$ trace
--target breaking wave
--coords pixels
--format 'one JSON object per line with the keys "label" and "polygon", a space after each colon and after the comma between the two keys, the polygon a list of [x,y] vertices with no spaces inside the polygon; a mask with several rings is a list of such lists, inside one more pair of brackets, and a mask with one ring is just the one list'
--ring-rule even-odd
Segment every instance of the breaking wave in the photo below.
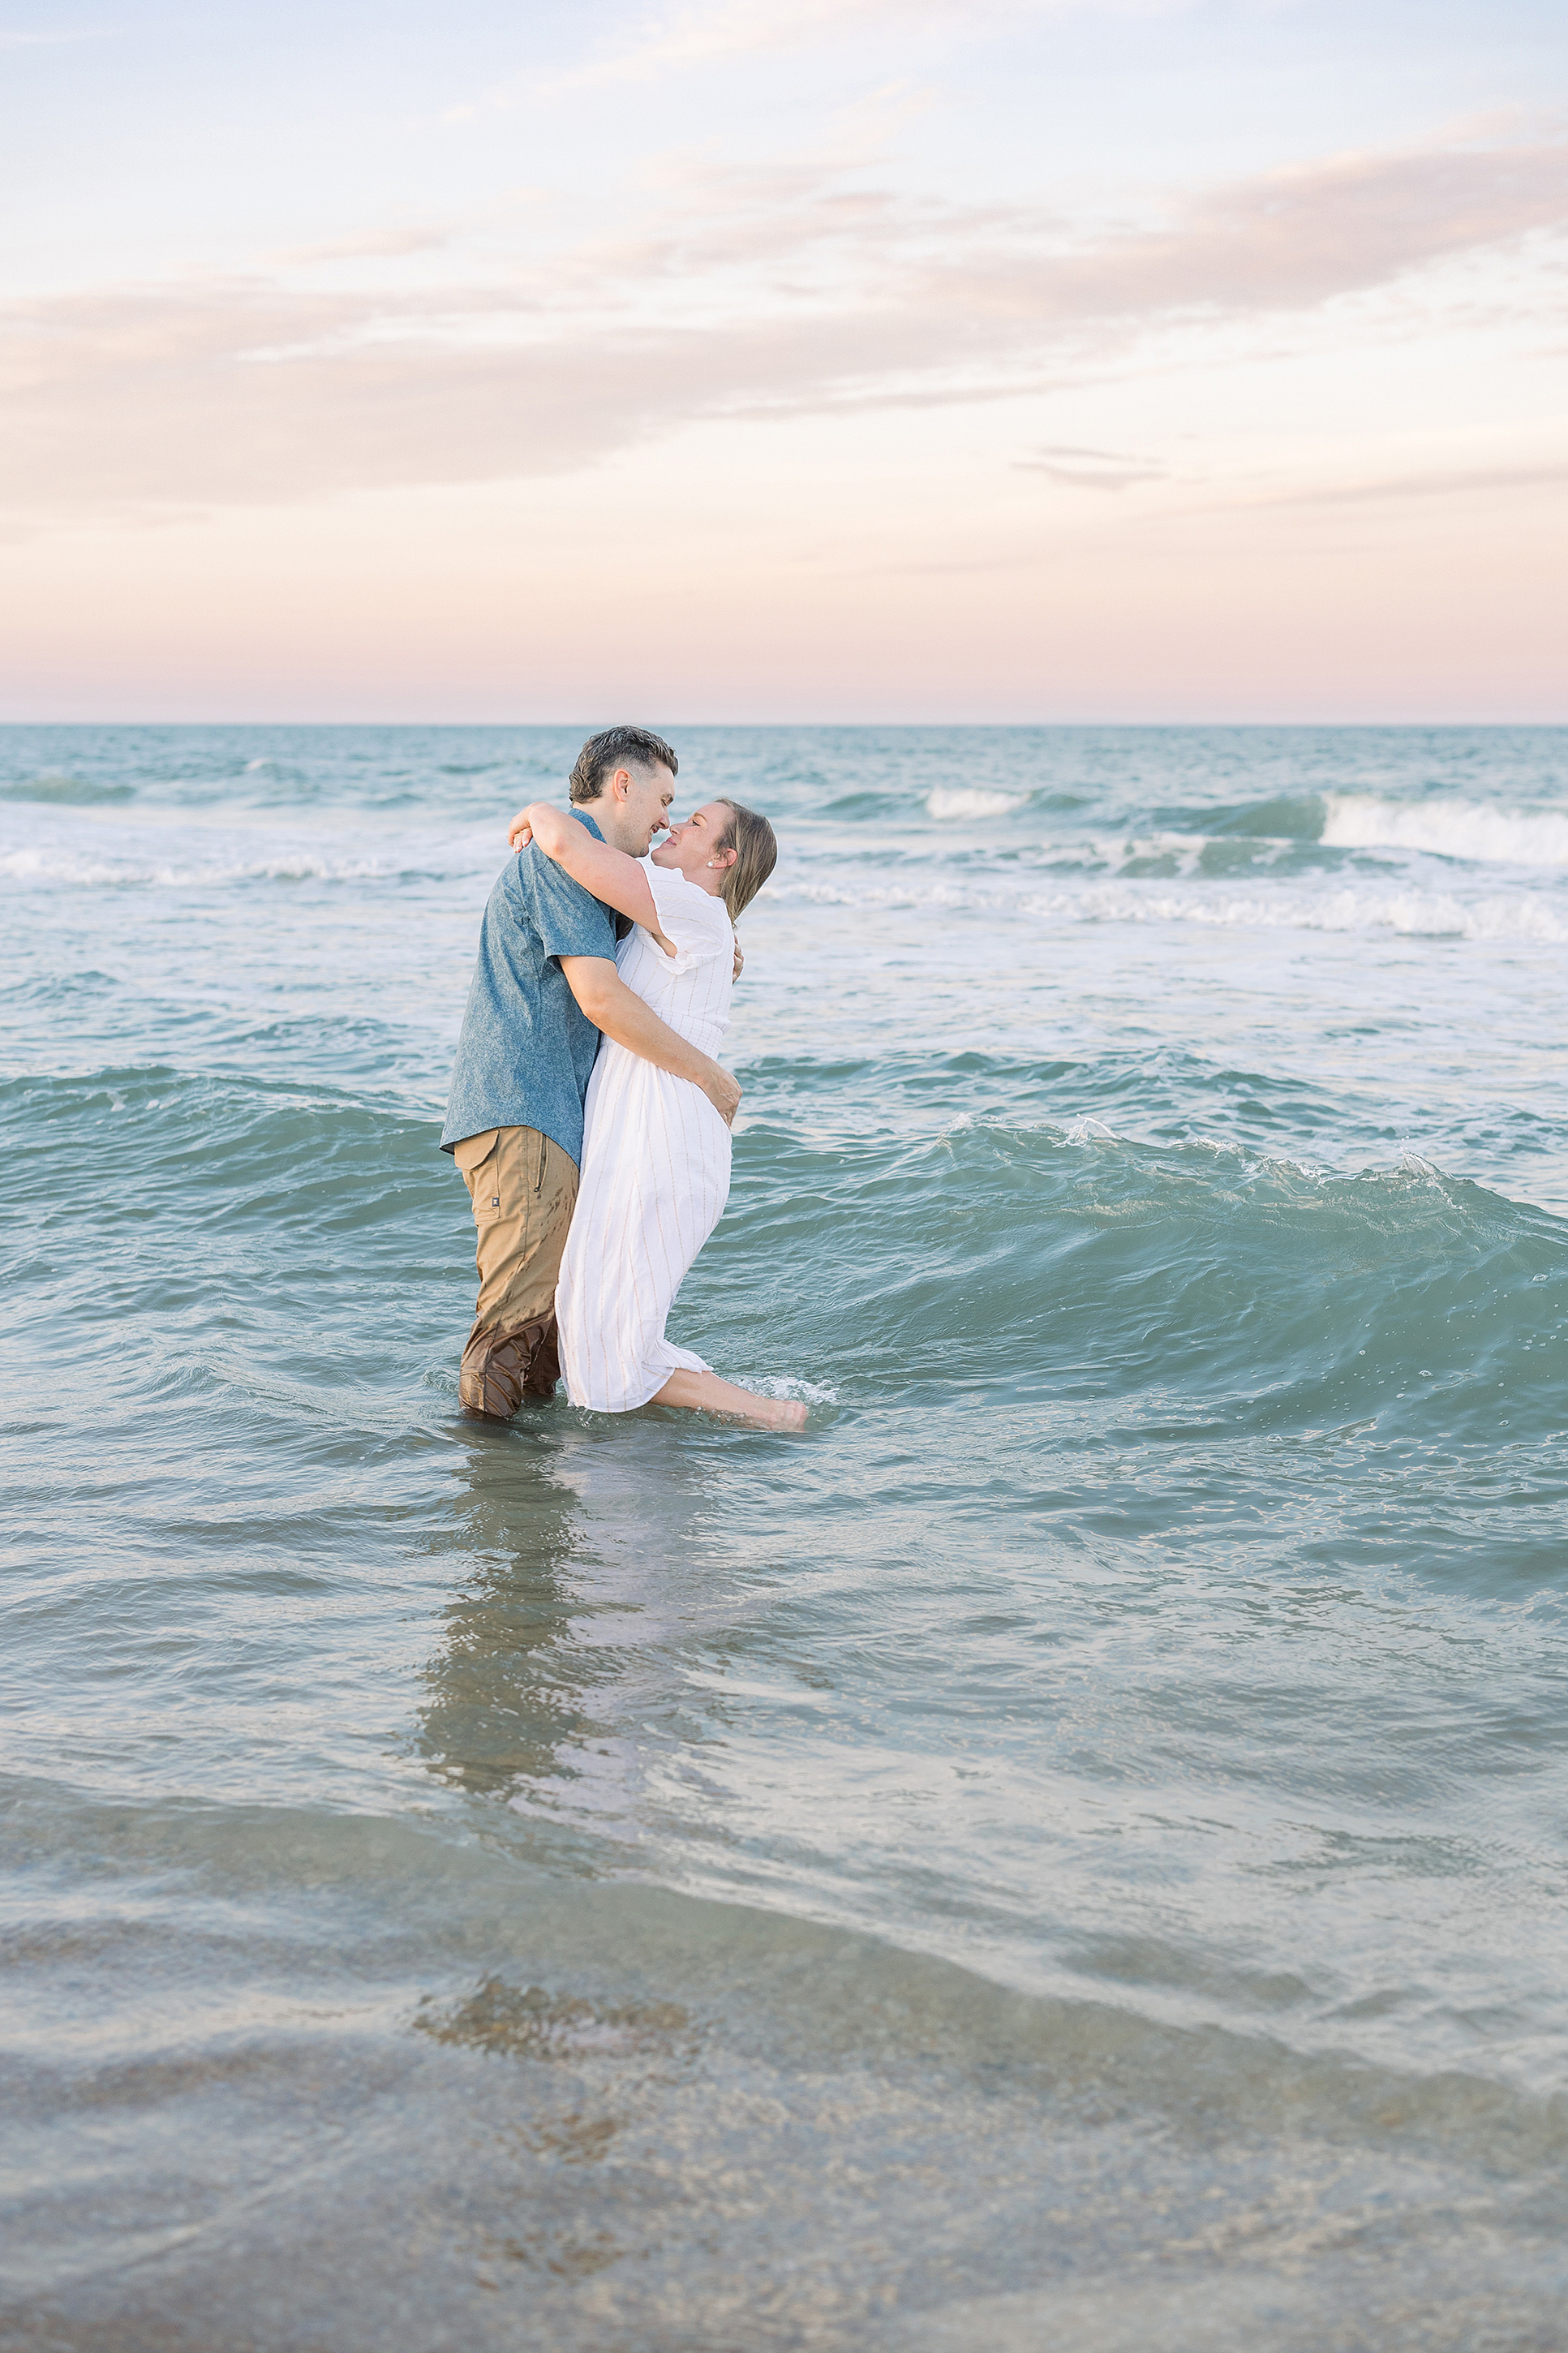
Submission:
{"label": "breaking wave", "polygon": [[926,807],[931,818],[942,821],[1004,815],[1022,807],[1021,797],[1000,792],[975,788],[937,788],[926,796]]}
{"label": "breaking wave", "polygon": [[1500,808],[1454,798],[1423,802],[1395,802],[1373,796],[1328,795],[1321,839],[1324,846],[1335,848],[1389,848],[1417,851],[1466,861],[1552,868],[1568,866],[1568,813]]}

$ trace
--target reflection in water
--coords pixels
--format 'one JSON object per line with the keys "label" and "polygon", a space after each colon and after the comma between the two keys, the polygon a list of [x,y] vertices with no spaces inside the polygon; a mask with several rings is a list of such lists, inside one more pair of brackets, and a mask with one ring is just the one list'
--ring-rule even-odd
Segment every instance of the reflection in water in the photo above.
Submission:
{"label": "reflection in water", "polygon": [[506,1434],[474,1433],[460,1459],[457,1517],[443,1528],[439,1543],[465,1556],[462,1587],[439,1613],[445,1639],[425,1671],[430,1699],[418,1712],[416,1742],[438,1778],[479,1794],[500,1791],[552,1772],[558,1743],[591,1737],[595,1727],[581,1707],[581,1670],[574,1672],[570,1579],[576,1539],[577,1497],[552,1477],[552,1452]]}
{"label": "reflection in water", "polygon": [[508,1794],[521,1810],[592,1816],[597,1827],[637,1836],[643,1806],[643,1750],[664,1728],[683,1743],[692,1729],[680,1706],[683,1675],[678,1647],[726,1614],[726,1582],[703,1523],[714,1471],[698,1451],[672,1447],[663,1417],[605,1424],[542,1414],[506,1432],[467,1433],[459,1453],[455,1508],[437,1541],[462,1559],[461,1585],[439,1613],[443,1640],[424,1671],[429,1699],[417,1714],[416,1746],[440,1780],[476,1794]]}

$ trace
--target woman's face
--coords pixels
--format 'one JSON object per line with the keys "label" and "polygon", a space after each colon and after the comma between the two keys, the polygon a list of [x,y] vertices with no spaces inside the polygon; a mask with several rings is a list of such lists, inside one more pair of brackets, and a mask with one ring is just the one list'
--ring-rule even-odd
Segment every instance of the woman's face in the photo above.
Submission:
{"label": "woman's face", "polygon": [[673,824],[651,852],[652,861],[665,868],[672,868],[690,875],[707,868],[710,860],[717,855],[731,813],[723,802],[712,802],[694,811],[685,821]]}

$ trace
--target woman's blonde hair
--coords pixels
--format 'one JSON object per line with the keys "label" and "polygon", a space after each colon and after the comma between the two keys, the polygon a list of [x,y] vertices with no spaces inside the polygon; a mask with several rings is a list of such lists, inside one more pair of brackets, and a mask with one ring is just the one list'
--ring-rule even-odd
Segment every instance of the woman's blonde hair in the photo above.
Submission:
{"label": "woman's blonde hair", "polygon": [[725,797],[719,797],[721,805],[730,811],[730,820],[718,849],[736,849],[736,860],[724,874],[722,897],[732,922],[736,921],[773,872],[777,860],[777,841],[770,822],[759,813]]}

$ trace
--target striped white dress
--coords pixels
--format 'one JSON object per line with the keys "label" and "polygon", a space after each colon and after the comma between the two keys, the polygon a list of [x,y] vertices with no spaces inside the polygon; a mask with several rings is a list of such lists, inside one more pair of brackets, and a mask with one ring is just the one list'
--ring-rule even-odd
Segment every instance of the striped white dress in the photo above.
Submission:
{"label": "striped white dress", "polygon": [[[562,1361],[572,1403],[605,1411],[628,1411],[647,1403],[675,1369],[707,1370],[703,1359],[666,1341],[664,1324],[680,1282],[725,1208],[731,1177],[731,1131],[702,1091],[604,1038],[587,1088],[579,1193],[563,1261],[556,1298]],[[679,951],[669,958],[640,926],[633,929],[616,953],[619,976],[671,1029],[712,1056],[728,1024],[732,987],[733,934],[723,902],[679,873],[648,862],[647,870],[661,928]]]}

